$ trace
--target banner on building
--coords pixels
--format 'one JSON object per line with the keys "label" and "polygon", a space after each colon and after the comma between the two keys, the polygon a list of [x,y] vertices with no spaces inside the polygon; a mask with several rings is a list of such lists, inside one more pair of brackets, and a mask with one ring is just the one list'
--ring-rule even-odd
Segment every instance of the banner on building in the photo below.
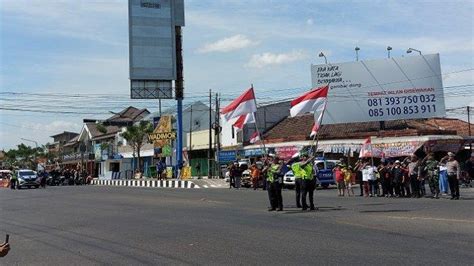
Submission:
{"label": "banner on building", "polygon": [[423,141],[410,141],[408,142],[382,143],[375,143],[362,145],[359,157],[362,158],[367,158],[371,157],[380,158],[388,158],[395,157],[410,156],[414,154],[424,143]]}
{"label": "banner on building", "polygon": [[322,65],[311,65],[311,72],[313,89],[330,84],[327,107],[322,124],[329,124],[406,119],[441,117],[445,116],[445,103],[442,82],[439,54],[430,54],[374,60],[360,61]]}

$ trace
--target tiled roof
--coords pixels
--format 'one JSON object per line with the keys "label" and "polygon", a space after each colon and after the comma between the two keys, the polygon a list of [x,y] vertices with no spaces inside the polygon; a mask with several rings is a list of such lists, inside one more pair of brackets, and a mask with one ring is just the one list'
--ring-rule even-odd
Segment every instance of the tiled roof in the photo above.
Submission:
{"label": "tiled roof", "polygon": [[91,134],[93,140],[94,139],[100,136],[101,137],[104,135],[113,135],[121,130],[120,129],[118,126],[105,126],[105,127],[107,130],[107,132],[105,133],[100,132],[97,127],[97,124],[95,123],[86,123],[88,129]]}
{"label": "tiled roof", "polygon": [[134,107],[130,106],[129,107],[125,109],[120,112],[105,120],[105,122],[135,122],[141,119],[150,113],[147,109],[138,109]]}
{"label": "tiled roof", "polygon": [[71,146],[77,143],[79,138],[79,135],[77,135],[77,136],[67,142],[64,146]]}
{"label": "tiled roof", "polygon": [[[379,130],[380,126],[379,122],[345,123],[341,124],[323,125],[320,132],[319,139],[338,139],[365,138],[369,136],[393,137],[400,136],[410,136],[434,134],[452,134],[467,135],[467,123],[457,119],[436,118],[434,119],[393,120],[385,122],[385,130]],[[294,117],[288,117],[263,134],[268,142],[298,141],[309,139],[309,135],[314,122],[312,114]],[[439,125],[443,125],[441,128]]]}
{"label": "tiled roof", "polygon": [[57,137],[63,135],[74,135],[76,136],[80,134],[78,133],[66,131],[62,131],[64,132],[60,133],[50,136],[52,138]]}
{"label": "tiled roof", "polygon": [[[459,120],[461,119],[447,118],[432,118],[427,120],[427,124],[434,126],[440,129],[447,130],[455,130],[457,133],[457,135],[465,136],[469,136],[469,123],[465,121]],[[471,131],[474,131],[474,126],[472,123],[471,126]]]}

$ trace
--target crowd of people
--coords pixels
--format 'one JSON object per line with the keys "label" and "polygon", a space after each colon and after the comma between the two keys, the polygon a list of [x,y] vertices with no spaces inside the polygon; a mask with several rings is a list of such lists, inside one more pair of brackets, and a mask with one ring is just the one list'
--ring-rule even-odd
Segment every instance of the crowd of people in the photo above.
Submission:
{"label": "crowd of people", "polygon": [[[461,167],[459,163],[455,158],[455,154],[450,152],[438,162],[435,158],[433,154],[428,154],[423,159],[419,158],[415,155],[406,158],[402,161],[398,160],[392,161],[384,160],[376,167],[369,159],[361,160],[357,162],[354,169],[361,187],[361,196],[370,197],[378,196],[385,197],[406,197],[419,198],[429,196],[435,199],[439,198],[441,194],[448,194],[448,188],[452,199],[457,201],[460,197],[459,188],[461,180],[469,182],[469,177],[463,178],[461,174]],[[466,167],[468,175],[472,175],[472,164],[474,160],[474,156],[472,156],[466,163]],[[426,184],[428,184],[430,191],[429,195],[426,190]]]}
{"label": "crowd of people", "polygon": [[[382,159],[377,165],[372,158],[359,159],[352,167],[342,157],[333,169],[334,177],[337,186],[338,196],[355,196],[354,185],[359,182],[360,188],[360,196],[371,197],[394,197],[399,198],[408,197],[413,198],[430,197],[437,200],[441,195],[450,193],[450,199],[457,201],[460,197],[459,189],[461,180],[466,184],[473,177],[474,153],[464,164],[466,178],[462,175],[460,163],[455,159],[455,154],[450,152],[438,161],[431,152],[421,159],[414,155],[398,160]],[[305,210],[314,210],[314,192],[316,185],[317,168],[314,164],[314,157],[303,153],[295,160],[294,158],[284,161],[273,155],[257,160],[250,165],[249,169],[253,189],[257,189],[263,176],[263,188],[267,190],[270,204],[269,211],[279,211],[283,210],[282,190],[283,186],[283,178],[290,169],[295,177],[295,185],[296,207]],[[235,162],[228,167],[230,178],[230,188],[240,189],[242,174],[247,169],[247,165],[239,165],[239,162]],[[430,191],[426,191],[426,183]]]}

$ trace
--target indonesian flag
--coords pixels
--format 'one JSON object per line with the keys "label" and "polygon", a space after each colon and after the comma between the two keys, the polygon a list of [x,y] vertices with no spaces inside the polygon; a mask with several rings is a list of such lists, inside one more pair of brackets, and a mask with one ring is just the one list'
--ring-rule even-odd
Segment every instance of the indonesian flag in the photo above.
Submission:
{"label": "indonesian flag", "polygon": [[254,113],[250,113],[248,114],[239,116],[239,117],[233,125],[235,129],[242,130],[245,124],[251,123],[255,123]]}
{"label": "indonesian flag", "polygon": [[326,104],[328,91],[330,86],[326,86],[311,90],[311,91],[302,95],[291,102],[291,106],[290,113],[291,117],[292,117],[306,113],[310,113],[324,110]]}
{"label": "indonesian flag", "polygon": [[359,156],[361,158],[370,157],[374,157],[373,150],[371,142],[371,138],[369,135],[369,137],[365,139],[361,148]]}
{"label": "indonesian flag", "polygon": [[221,113],[227,121],[233,118],[255,112],[257,111],[257,108],[255,100],[255,96],[253,88],[250,88],[241,95],[227,106],[221,110]]}
{"label": "indonesian flag", "polygon": [[254,132],[251,136],[250,139],[250,143],[254,144],[255,143],[260,140],[260,134],[259,136],[258,132]]}

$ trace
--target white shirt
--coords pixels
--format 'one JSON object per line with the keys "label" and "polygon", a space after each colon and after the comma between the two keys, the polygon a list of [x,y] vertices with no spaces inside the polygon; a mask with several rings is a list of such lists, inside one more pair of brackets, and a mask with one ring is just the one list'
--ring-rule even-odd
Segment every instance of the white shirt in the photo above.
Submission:
{"label": "white shirt", "polygon": [[362,171],[363,181],[376,180],[375,173],[375,167],[370,166],[366,166]]}

